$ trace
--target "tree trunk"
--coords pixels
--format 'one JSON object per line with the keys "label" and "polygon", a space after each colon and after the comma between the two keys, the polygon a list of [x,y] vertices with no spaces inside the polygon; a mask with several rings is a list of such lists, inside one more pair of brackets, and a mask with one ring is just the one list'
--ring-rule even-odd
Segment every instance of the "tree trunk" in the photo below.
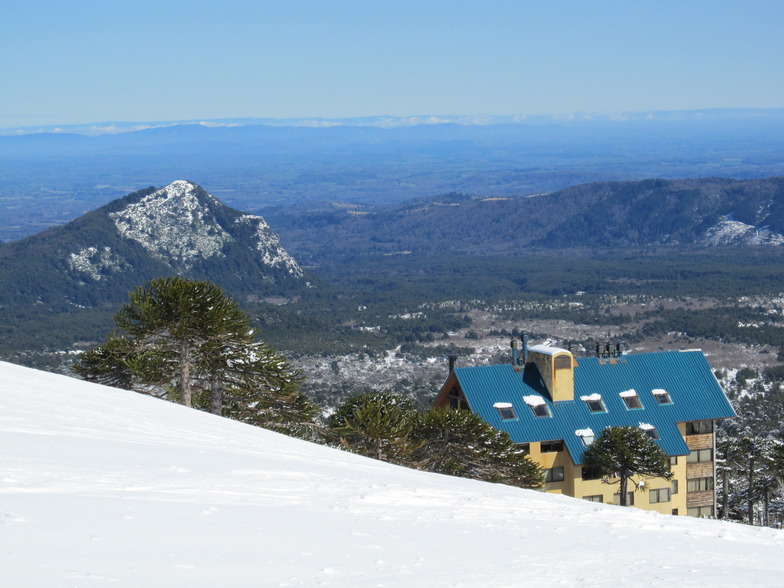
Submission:
{"label": "tree trunk", "polygon": [[187,344],[184,340],[180,345],[180,403],[191,408],[192,405],[190,371],[190,350]]}
{"label": "tree trunk", "polygon": [[754,514],[753,509],[754,505],[753,492],[754,465],[755,461],[753,457],[749,459],[748,470],[748,495],[747,512],[748,520],[750,525],[754,525]]}
{"label": "tree trunk", "polygon": [[627,501],[628,503],[627,497],[628,499],[627,493],[628,479],[625,474],[621,473],[620,476],[619,490],[620,492],[620,506],[628,506]]}
{"label": "tree trunk", "polygon": [[211,412],[214,414],[220,415],[222,411],[223,387],[219,379],[216,375],[212,375],[210,380],[211,402]]}
{"label": "tree trunk", "polygon": [[722,492],[722,496],[721,519],[726,519],[728,515],[729,488],[729,472],[726,467],[722,474],[723,482]]}

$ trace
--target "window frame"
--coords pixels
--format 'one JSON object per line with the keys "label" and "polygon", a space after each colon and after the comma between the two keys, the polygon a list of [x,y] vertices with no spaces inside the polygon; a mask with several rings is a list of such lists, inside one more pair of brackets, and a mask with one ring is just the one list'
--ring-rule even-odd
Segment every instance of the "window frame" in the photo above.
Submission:
{"label": "window frame", "polygon": [[599,503],[603,503],[604,502],[602,494],[598,494],[596,495],[591,495],[583,496],[582,499],[591,502]]}
{"label": "window frame", "polygon": [[652,393],[659,406],[669,405],[673,404],[672,398],[668,391],[661,389],[653,389]]}
{"label": "window frame", "polygon": [[565,474],[563,465],[562,466],[554,467],[545,469],[545,483],[559,483],[564,481],[564,476]]}
{"label": "window frame", "polygon": [[699,478],[695,478],[687,479],[687,492],[698,492],[713,491],[715,488],[715,477],[701,477]]}
{"label": "window frame", "polygon": [[702,420],[700,421],[694,421],[686,422],[686,435],[698,435],[709,434],[714,433],[714,424],[713,420]]}
{"label": "window frame", "polygon": [[[657,504],[667,502],[671,502],[671,488],[659,488],[648,490],[650,504]],[[662,492],[667,497],[662,500]]]}
{"label": "window frame", "polygon": [[504,421],[508,421],[519,420],[513,406],[511,403],[501,402],[496,402],[493,406],[497,411],[501,420]]}
{"label": "window frame", "polygon": [[564,441],[559,439],[560,440],[549,440],[540,442],[540,453],[555,453],[564,451]]}
{"label": "window frame", "polygon": [[[645,408],[641,401],[639,395],[633,390],[628,390],[623,392],[619,393],[619,395],[623,401],[625,406],[627,410],[641,410]],[[634,406],[631,404],[635,404]]]}
{"label": "window frame", "polygon": [[[713,448],[706,448],[704,449],[695,449],[690,451],[689,455],[686,456],[686,463],[707,463],[713,461]],[[707,454],[709,458],[705,460],[704,456]]]}

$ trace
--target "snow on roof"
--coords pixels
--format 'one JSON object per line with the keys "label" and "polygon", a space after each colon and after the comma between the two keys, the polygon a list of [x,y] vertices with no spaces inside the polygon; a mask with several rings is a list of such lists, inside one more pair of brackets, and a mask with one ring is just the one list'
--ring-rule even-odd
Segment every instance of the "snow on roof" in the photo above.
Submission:
{"label": "snow on roof", "polygon": [[534,352],[546,355],[554,355],[560,353],[570,353],[568,350],[556,347],[553,347],[545,345],[535,345],[528,348],[529,353]]}
{"label": "snow on roof", "polygon": [[652,425],[648,423],[639,422],[639,428],[645,430],[652,430],[656,428]]}
{"label": "snow on roof", "polygon": [[633,389],[628,390],[620,392],[619,396],[623,398],[637,396],[637,392]]}
{"label": "snow on roof", "polygon": [[601,400],[601,395],[598,393],[593,393],[593,394],[586,396],[581,396],[580,399],[585,402],[590,401],[597,401]]}
{"label": "snow on roof", "polygon": [[510,403],[506,402],[498,402],[493,404],[493,407],[499,409],[506,409],[511,408],[514,406]]}
{"label": "snow on roof", "polygon": [[662,389],[653,389],[652,392],[653,395],[667,395],[668,393],[666,390]]}
{"label": "snow on roof", "polygon": [[579,437],[593,437],[594,433],[591,428],[588,428],[584,429],[579,429],[575,431],[575,435]]}
{"label": "snow on roof", "polygon": [[525,403],[530,406],[538,406],[546,404],[545,400],[541,396],[533,395],[529,395],[522,397]]}

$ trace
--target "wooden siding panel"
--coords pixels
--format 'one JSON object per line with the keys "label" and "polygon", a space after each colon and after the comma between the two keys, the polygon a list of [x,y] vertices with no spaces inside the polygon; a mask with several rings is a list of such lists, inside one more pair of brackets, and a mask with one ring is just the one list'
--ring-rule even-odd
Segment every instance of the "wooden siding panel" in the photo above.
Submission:
{"label": "wooden siding panel", "polygon": [[691,492],[687,493],[687,508],[706,506],[713,506],[714,496],[712,489],[708,491]]}
{"label": "wooden siding panel", "polygon": [[714,477],[714,466],[713,462],[700,462],[698,463],[688,463],[686,469],[686,475],[687,479],[710,477]]}
{"label": "wooden siding panel", "polygon": [[686,435],[686,444],[690,450],[703,449],[709,449],[713,447],[713,433],[706,433],[708,434],[690,435]]}

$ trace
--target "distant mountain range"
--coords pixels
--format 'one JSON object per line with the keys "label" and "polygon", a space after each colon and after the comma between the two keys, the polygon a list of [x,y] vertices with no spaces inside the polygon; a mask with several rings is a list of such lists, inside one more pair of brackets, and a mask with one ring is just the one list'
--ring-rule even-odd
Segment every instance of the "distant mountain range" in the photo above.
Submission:
{"label": "distant mountain range", "polygon": [[603,249],[667,247],[704,247],[758,245],[784,246],[784,178],[775,178],[742,181],[716,178],[688,180],[653,180],[630,182],[602,182],[581,185],[549,194],[523,197],[479,197],[461,194],[452,194],[381,207],[348,205],[334,202],[268,210],[265,215],[291,251],[303,263],[327,263],[362,252],[393,254],[523,255],[535,249]]}
{"label": "distant mountain range", "polygon": [[244,214],[225,205],[194,183],[179,180],[161,189],[149,188],[118,199],[69,223],[18,241],[0,245],[0,307],[37,304],[97,307],[126,301],[128,291],[156,277],[177,274],[216,282],[234,296],[251,299],[300,293],[308,286],[301,264],[326,267],[357,256],[377,256],[379,264],[388,255],[435,256],[524,256],[539,250],[606,250],[735,246],[784,246],[784,177],[742,181],[714,178],[690,180],[589,183],[549,194],[519,197],[481,197],[455,193],[385,206],[327,203],[293,205],[268,210],[264,217]]}
{"label": "distant mountain range", "polygon": [[0,306],[27,304],[98,306],[126,301],[129,290],[158,276],[177,275],[215,281],[234,295],[257,296],[276,294],[305,287],[304,273],[297,263],[283,248],[277,236],[260,216],[244,214],[228,207],[192,182],[176,181],[161,189],[148,188],[114,201],[63,226],[52,228],[22,240],[0,245]]}
{"label": "distant mountain range", "polygon": [[641,122],[650,124],[656,122],[674,122],[683,123],[689,121],[719,123],[730,121],[769,120],[784,120],[784,109],[739,109],[706,109],[679,111],[647,111],[606,114],[580,112],[557,115],[516,114],[504,115],[442,115],[387,116],[382,115],[333,119],[320,117],[300,118],[256,118],[194,119],[170,121],[107,121],[83,124],[53,125],[0,129],[0,135],[16,135],[46,133],[72,133],[86,135],[117,134],[157,128],[196,125],[207,127],[235,127],[253,125],[260,125],[276,127],[304,127],[317,128],[340,127],[368,127],[391,128],[453,124],[463,126],[514,125],[573,125]]}

